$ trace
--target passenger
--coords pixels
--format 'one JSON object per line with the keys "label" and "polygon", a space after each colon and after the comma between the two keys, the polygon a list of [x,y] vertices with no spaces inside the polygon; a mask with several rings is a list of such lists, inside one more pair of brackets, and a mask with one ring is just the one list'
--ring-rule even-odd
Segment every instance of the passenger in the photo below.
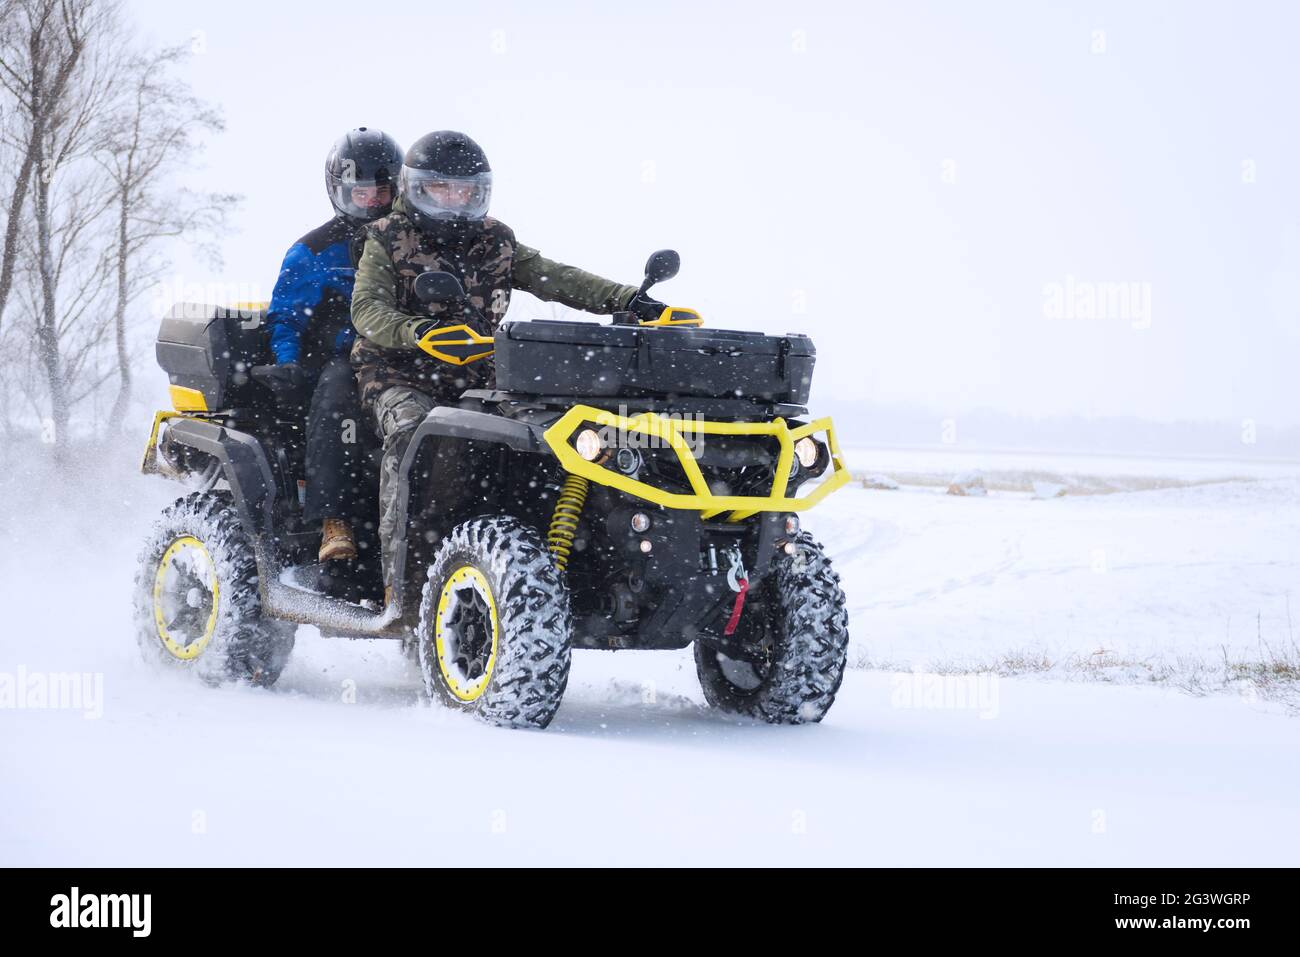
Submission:
{"label": "passenger", "polygon": [[350,316],[355,270],[365,225],[390,213],[403,158],[400,146],[383,131],[361,127],[339,137],[327,156],[324,179],[335,216],[297,241],[285,255],[267,314],[275,365],[255,368],[254,378],[272,388],[280,408],[298,415],[310,395],[307,417],[305,523],[322,525],[320,561],[356,559],[357,548],[351,520],[366,489],[365,466],[355,432],[361,421],[354,374],[348,358],[356,334]]}

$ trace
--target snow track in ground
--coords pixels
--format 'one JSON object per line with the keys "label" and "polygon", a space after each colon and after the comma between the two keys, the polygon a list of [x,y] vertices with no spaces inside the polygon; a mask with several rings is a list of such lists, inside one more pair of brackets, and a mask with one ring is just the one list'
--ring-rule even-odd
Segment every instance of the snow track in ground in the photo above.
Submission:
{"label": "snow track in ground", "polygon": [[[155,678],[124,658],[106,676],[107,701],[99,721],[68,712],[7,712],[0,756],[7,782],[0,833],[0,863],[139,864],[852,863],[865,864],[1293,864],[1300,853],[1300,835],[1291,824],[1299,797],[1294,720],[1232,696],[1198,699],[1163,690],[1004,679],[985,689],[982,708],[926,708],[926,693],[905,695],[907,676],[850,671],[835,707],[821,726],[792,728],[733,721],[705,709],[686,653],[578,653],[567,698],[550,730],[530,733],[490,728],[462,715],[419,703],[418,679],[389,646],[362,649],[304,636],[296,668],[276,691],[198,688],[173,676]],[[355,681],[356,704],[343,702],[344,681]]]}

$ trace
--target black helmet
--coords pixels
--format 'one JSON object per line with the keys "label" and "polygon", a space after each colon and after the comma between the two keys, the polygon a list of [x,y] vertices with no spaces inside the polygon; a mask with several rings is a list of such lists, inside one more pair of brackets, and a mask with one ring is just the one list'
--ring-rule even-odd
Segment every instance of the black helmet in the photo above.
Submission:
{"label": "black helmet", "polygon": [[418,139],[407,152],[402,168],[399,187],[407,212],[422,230],[446,238],[464,230],[468,224],[482,221],[489,207],[491,191],[491,168],[482,149],[469,136],[453,131],[437,131]]}
{"label": "black helmet", "polygon": [[[402,162],[402,150],[394,139],[381,131],[362,127],[350,131],[336,141],[328,154],[325,166],[327,193],[337,213],[352,220],[374,220],[390,213]],[[368,197],[355,195],[354,189],[374,189]],[[387,187],[387,196],[382,194],[376,187]]]}

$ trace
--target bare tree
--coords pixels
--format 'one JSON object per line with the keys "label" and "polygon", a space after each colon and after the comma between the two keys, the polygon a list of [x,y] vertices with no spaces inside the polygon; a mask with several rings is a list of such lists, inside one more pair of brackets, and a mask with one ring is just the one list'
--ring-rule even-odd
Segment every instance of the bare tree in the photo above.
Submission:
{"label": "bare tree", "polygon": [[0,5],[0,85],[14,100],[6,118],[5,139],[17,158],[16,172],[10,185],[3,250],[0,254],[0,319],[12,289],[22,212],[47,132],[66,96],[68,86],[85,52],[89,0],[1,0]]}
{"label": "bare tree", "polygon": [[200,136],[224,129],[220,113],[194,96],[188,86],[174,75],[174,69],[187,54],[184,47],[173,47],[134,56],[119,74],[124,87],[121,112],[97,159],[115,188],[115,238],[110,253],[116,284],[114,335],[118,388],[109,417],[110,427],[121,427],[130,400],[132,384],[132,356],[128,341],[128,312],[133,301],[159,277],[168,264],[155,253],[160,240],[184,236],[200,242],[215,235],[223,223],[226,211],[239,197],[227,194],[199,194],[176,189],[172,171],[190,160],[201,144]]}
{"label": "bare tree", "polygon": [[[68,328],[59,306],[59,284],[72,256],[84,255],[80,240],[95,227],[108,207],[107,197],[94,178],[80,175],[74,165],[94,154],[101,145],[104,129],[100,120],[111,112],[120,61],[116,6],[95,0],[60,0],[59,11],[69,50],[79,51],[60,100],[43,99],[30,119],[40,134],[33,137],[35,157],[32,205],[36,245],[33,251],[40,294],[35,331],[39,358],[46,374],[56,456],[61,457],[67,446],[72,405],[72,369],[65,360],[64,334]],[[61,221],[56,223],[53,193],[57,176],[65,187]],[[84,301],[72,300],[71,310],[84,309]],[[74,355],[72,367],[80,361]]]}
{"label": "bare tree", "polygon": [[[97,282],[87,267],[95,265],[103,245],[91,241],[109,206],[110,192],[102,188],[103,177],[86,177],[84,168],[104,138],[104,117],[111,114],[121,57],[121,39],[117,4],[108,0],[0,0],[6,3],[0,35],[0,83],[11,101],[5,125],[8,148],[22,160],[11,196],[1,277],[6,306],[20,274],[32,295],[23,297],[37,364],[41,366],[56,454],[61,456],[66,445],[77,376],[86,361],[76,349],[69,360],[64,341],[71,331],[84,349],[85,329],[70,327],[70,317],[85,313],[87,286]],[[74,276],[90,278],[72,283],[73,293],[63,284]]]}
{"label": "bare tree", "polygon": [[[14,320],[4,327],[17,351],[2,357],[6,365],[20,364],[27,367],[15,376],[33,416],[41,421],[46,440],[53,441],[60,455],[66,446],[68,419],[66,414],[116,375],[113,361],[102,361],[112,342],[112,272],[105,267],[111,238],[112,190],[94,165],[85,162],[61,172],[49,192],[48,227],[43,237],[40,230],[27,229],[21,232],[13,298]],[[52,289],[56,308],[48,308]]]}
{"label": "bare tree", "polygon": [[141,50],[128,41],[116,0],[0,0],[0,154],[4,157],[0,202],[6,203],[5,243],[0,262],[0,314],[7,304],[13,314],[0,330],[11,348],[0,354],[0,390],[6,403],[2,426],[13,428],[11,396],[27,404],[60,459],[66,451],[73,410],[84,402],[98,425],[107,387],[117,386],[107,421],[119,430],[131,397],[136,340],[132,333],[133,305],[167,268],[166,241],[182,237],[215,260],[215,236],[236,196],[180,190],[176,171],[191,167],[204,137],[223,128],[219,113],[195,97],[178,75],[183,49]]}

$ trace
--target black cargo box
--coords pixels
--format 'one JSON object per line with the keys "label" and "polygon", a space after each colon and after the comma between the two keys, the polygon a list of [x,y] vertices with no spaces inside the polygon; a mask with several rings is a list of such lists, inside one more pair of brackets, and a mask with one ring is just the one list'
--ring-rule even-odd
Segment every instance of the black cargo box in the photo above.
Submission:
{"label": "black cargo box", "polygon": [[548,395],[608,397],[675,396],[726,398],[742,397],[799,405],[807,405],[815,357],[814,345],[806,335],[773,336],[760,333],[693,327],[648,327],[565,321],[537,320],[502,323],[495,337],[497,388],[504,391]]}
{"label": "black cargo box", "polygon": [[162,320],[156,343],[157,362],[168,375],[171,384],[199,391],[203,394],[208,410],[221,410],[235,405],[249,385],[248,369],[253,365],[272,362],[263,310],[247,310],[190,303],[177,303]]}

